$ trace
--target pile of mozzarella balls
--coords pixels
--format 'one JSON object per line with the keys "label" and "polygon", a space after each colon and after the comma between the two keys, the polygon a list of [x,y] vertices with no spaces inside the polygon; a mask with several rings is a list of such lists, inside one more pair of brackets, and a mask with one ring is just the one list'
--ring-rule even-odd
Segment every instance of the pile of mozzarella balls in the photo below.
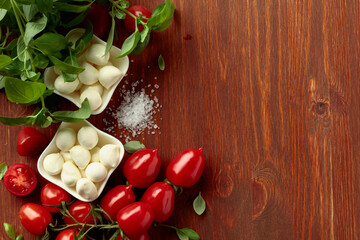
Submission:
{"label": "pile of mozzarella balls", "polygon": [[74,93],[78,95],[81,103],[87,98],[89,102],[92,111],[96,110],[101,106],[103,101],[102,97],[104,89],[108,90],[123,77],[124,73],[120,69],[116,67],[109,61],[110,57],[110,52],[104,55],[106,46],[102,44],[92,43],[87,49],[81,57],[79,57],[79,66],[84,68],[85,70],[79,74],[77,79],[72,82],[65,82],[61,72],[58,68],[54,67],[54,72],[58,75],[54,82],[54,88],[59,92],[66,95]]}
{"label": "pile of mozzarella balls", "polygon": [[43,168],[49,175],[56,176],[60,174],[61,181],[68,187],[75,188],[77,193],[84,198],[88,200],[91,200],[97,197],[99,184],[106,179],[109,170],[117,166],[120,160],[120,146],[113,144],[106,144],[98,147],[99,137],[95,129],[90,126],[82,126],[77,133],[71,128],[63,128],[59,130],[55,138],[55,143],[58,151],[47,155],[43,161]]}

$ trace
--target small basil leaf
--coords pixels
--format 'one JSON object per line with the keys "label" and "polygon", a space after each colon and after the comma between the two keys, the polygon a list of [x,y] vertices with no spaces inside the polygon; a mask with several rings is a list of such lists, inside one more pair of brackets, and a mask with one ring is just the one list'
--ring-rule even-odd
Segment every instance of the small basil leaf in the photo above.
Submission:
{"label": "small basil leaf", "polygon": [[7,10],[5,9],[0,9],[0,21],[6,16]]}
{"label": "small basil leaf", "polygon": [[40,55],[36,55],[34,59],[33,63],[35,67],[41,69],[45,69],[47,67],[49,63],[49,59],[45,56],[41,54]]}
{"label": "small basil leaf", "polygon": [[116,57],[118,58],[123,57],[131,53],[135,48],[140,40],[140,33],[137,28],[137,30],[125,40],[122,46],[120,56]]}
{"label": "small basil leaf", "polygon": [[12,63],[12,60],[9,56],[5,55],[0,55],[0,69],[1,69],[7,66]]}
{"label": "small basil leaf", "polygon": [[[65,61],[64,62],[60,60],[55,57],[51,56],[49,56],[50,60],[53,62],[56,67],[60,69],[63,73],[67,73],[78,74],[85,70],[84,69],[84,68],[79,67],[72,64],[70,64]],[[74,60],[72,59],[71,61],[73,62]]]}
{"label": "small basil leaf", "polygon": [[11,8],[11,2],[8,0],[0,0],[0,8],[3,9],[10,10]]}
{"label": "small basil leaf", "polygon": [[145,39],[144,42],[139,41],[136,47],[131,53],[133,55],[137,55],[143,52],[149,43],[150,41],[150,34],[148,34]]}
{"label": "small basil leaf", "polygon": [[38,8],[41,13],[46,13],[51,12],[53,5],[53,1],[45,0],[35,0],[36,4]]}
{"label": "small basil leaf", "polygon": [[4,163],[0,163],[0,180],[2,180],[3,176],[4,178],[5,173],[7,170],[7,166],[5,162]]}
{"label": "small basil leaf", "polygon": [[158,65],[160,70],[163,71],[165,70],[165,62],[163,57],[161,56],[163,55],[159,55],[158,60]]}
{"label": "small basil leaf", "polygon": [[31,21],[39,11],[37,5],[33,4],[29,5],[23,5],[23,10],[25,17],[27,21]]}
{"label": "small basil leaf", "polygon": [[189,239],[194,240],[200,240],[200,236],[193,230],[189,228],[183,228],[179,230],[186,235]]}
{"label": "small basil leaf", "polygon": [[26,47],[23,37],[19,37],[17,43],[17,54],[19,55],[18,59],[22,62],[27,61],[25,60],[29,60],[29,56],[27,50],[26,52]]}
{"label": "small basil leaf", "polygon": [[23,235],[18,235],[15,240],[23,240]]}
{"label": "small basil leaf", "polygon": [[180,240],[189,240],[189,237],[183,232],[179,229],[178,230],[177,228],[176,233]]}
{"label": "small basil leaf", "polygon": [[172,0],[167,0],[163,3],[159,5],[155,8],[151,17],[147,22],[148,27],[153,30],[153,31],[158,32],[165,30],[171,23],[175,9],[175,5],[170,1]]}
{"label": "small basil leaf", "polygon": [[110,50],[113,44],[114,35],[115,25],[115,19],[116,18],[112,17],[112,23],[109,33],[108,37],[105,51],[104,55],[106,55]]}
{"label": "small basil leaf", "polygon": [[36,82],[23,81],[17,78],[5,77],[5,92],[9,101],[22,104],[27,104],[37,100],[43,95],[46,89],[46,85],[44,83]]}
{"label": "small basil leaf", "polygon": [[146,38],[150,35],[150,30],[147,26],[146,24],[145,27],[143,31],[142,31],[140,35],[141,35],[141,42],[144,42]]}
{"label": "small basil leaf", "polygon": [[130,154],[132,154],[139,150],[146,148],[146,146],[144,144],[139,141],[131,141],[127,142],[124,146],[124,149]]}
{"label": "small basil leaf", "polygon": [[83,12],[91,6],[91,3],[87,5],[77,5],[65,3],[58,2],[53,5],[55,5],[57,10],[64,12],[79,13]]}
{"label": "small basil leaf", "polygon": [[124,12],[117,10],[115,13],[116,18],[118,18],[120,20],[125,19],[126,15]]}
{"label": "small basil leaf", "polygon": [[206,208],[206,203],[204,199],[202,198],[201,193],[201,191],[198,196],[194,199],[193,204],[193,208],[195,212],[199,215],[202,215],[204,212]]}
{"label": "small basil leaf", "polygon": [[71,122],[76,122],[81,121],[90,117],[91,113],[91,111],[89,103],[87,99],[82,103],[82,104],[80,109],[76,111],[58,111],[51,114],[50,115],[55,119],[58,121]]}
{"label": "small basil leaf", "polygon": [[67,48],[68,43],[64,36],[59,34],[53,33],[45,33],[39,37],[35,40],[34,40],[33,44],[39,48],[44,54],[51,55],[64,49]]}
{"label": "small basil leaf", "polygon": [[45,27],[47,23],[47,18],[44,14],[43,17],[39,19],[34,22],[28,22],[25,27],[25,31],[24,40],[25,45],[27,46],[34,36],[41,32]]}
{"label": "small basil leaf", "polygon": [[16,234],[14,228],[12,227],[13,226],[7,223],[4,223],[3,225],[6,233],[8,237],[14,240],[15,240],[16,236]]}
{"label": "small basil leaf", "polygon": [[34,117],[30,116],[26,116],[28,117],[0,117],[0,122],[6,125],[13,126],[29,125],[33,123]]}

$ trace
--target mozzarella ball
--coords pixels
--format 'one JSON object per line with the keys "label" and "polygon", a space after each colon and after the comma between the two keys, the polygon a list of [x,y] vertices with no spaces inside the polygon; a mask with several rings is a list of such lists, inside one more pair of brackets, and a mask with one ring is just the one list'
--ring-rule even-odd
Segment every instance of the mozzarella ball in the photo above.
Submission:
{"label": "mozzarella ball", "polygon": [[70,153],[68,152],[61,151],[60,153],[64,160],[65,161],[71,161],[72,163],[72,159]]}
{"label": "mozzarella ball", "polygon": [[54,67],[54,71],[57,75],[61,75],[62,73],[60,69],[55,66]]}
{"label": "mozzarella ball", "polygon": [[91,162],[100,162],[100,158],[99,153],[100,153],[100,149],[99,147],[95,147],[90,151],[91,155]]}
{"label": "mozzarella ball", "polygon": [[97,189],[94,183],[88,179],[86,178],[82,178],[76,182],[76,191],[79,195],[88,200],[92,200],[92,199],[96,198],[97,194]]}
{"label": "mozzarella ball", "polygon": [[120,158],[120,148],[118,145],[112,144],[106,144],[108,145],[104,145],[100,150],[99,157],[100,155],[100,162],[106,166],[107,167],[111,168],[115,167],[118,163]]}
{"label": "mozzarella ball", "polygon": [[79,129],[77,136],[78,138],[78,143],[79,141],[80,145],[89,150],[93,148],[97,145],[99,139],[96,131],[93,127],[87,126],[85,126]]}
{"label": "mozzarella ball", "polygon": [[108,53],[105,55],[104,56],[105,52],[106,46],[101,44],[92,44],[87,50],[85,54],[85,56],[88,62],[98,65],[102,66],[107,64],[109,60],[110,56],[110,53]]}
{"label": "mozzarella ball", "polygon": [[99,71],[92,65],[87,62],[83,62],[80,66],[84,68],[85,68],[85,70],[79,74],[79,78],[80,82],[86,85],[91,85],[97,82],[98,80]]}
{"label": "mozzarella ball", "polygon": [[68,161],[63,164],[63,168],[61,174],[61,179],[64,184],[69,187],[75,186],[75,185],[77,182],[81,177],[80,171],[79,170],[73,163],[73,162]]}
{"label": "mozzarella ball", "polygon": [[88,89],[81,93],[80,97],[80,101],[82,102],[87,98],[89,102],[91,110],[94,111],[100,107],[102,103],[102,99],[100,93],[93,89]]}
{"label": "mozzarella ball", "polygon": [[99,82],[107,89],[111,88],[116,82],[120,80],[123,75],[122,71],[119,69],[113,66],[103,66],[99,71]]}
{"label": "mozzarella ball", "polygon": [[80,169],[85,169],[89,162],[90,162],[91,156],[90,151],[85,148],[79,145],[76,145],[70,149],[70,154],[72,159],[75,163]]}
{"label": "mozzarella ball", "polygon": [[51,175],[56,175],[60,173],[62,169],[64,163],[64,159],[62,158],[61,154],[57,153],[53,153],[46,156],[43,161],[43,166],[46,172]]}
{"label": "mozzarella ball", "polygon": [[67,151],[72,147],[75,145],[76,139],[76,134],[74,130],[70,128],[61,128],[57,133],[55,141],[56,145],[59,149],[63,151]]}
{"label": "mozzarella ball", "polygon": [[98,82],[92,85],[84,85],[81,89],[80,91],[81,93],[87,90],[88,89],[92,89],[98,92],[100,96],[103,94],[104,89],[102,85]]}
{"label": "mozzarella ball", "polygon": [[79,80],[77,79],[76,79],[72,82],[65,82],[63,76],[61,75],[57,77],[54,83],[54,88],[58,91],[64,94],[69,94],[75,91],[79,84]]}
{"label": "mozzarella ball", "polygon": [[107,174],[107,170],[105,166],[99,162],[93,162],[88,165],[85,171],[87,179],[88,178],[94,182],[100,182],[104,180],[106,178]]}

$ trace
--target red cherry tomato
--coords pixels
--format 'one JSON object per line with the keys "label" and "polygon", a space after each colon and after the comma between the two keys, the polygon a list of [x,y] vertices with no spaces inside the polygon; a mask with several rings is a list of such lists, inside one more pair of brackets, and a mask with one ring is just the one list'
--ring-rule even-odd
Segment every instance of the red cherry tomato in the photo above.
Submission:
{"label": "red cherry tomato", "polygon": [[124,232],[127,237],[133,238],[138,237],[147,232],[151,225],[153,221],[154,215],[153,211],[151,207],[148,203],[140,202],[136,202],[126,206],[119,210],[117,217],[117,221],[119,226]]}
{"label": "red cherry tomato", "polygon": [[44,135],[34,128],[30,127],[26,127],[20,131],[17,140],[17,151],[19,155],[24,156],[33,156],[39,153],[44,150],[48,143],[48,139]]}
{"label": "red cherry tomato", "polygon": [[22,224],[26,230],[33,234],[37,235],[41,235],[45,233],[46,228],[52,221],[52,217],[50,213],[42,206],[37,204],[31,203],[25,203],[21,208],[19,212],[19,217]]}
{"label": "red cherry tomato", "polygon": [[[132,240],[150,240],[150,237],[148,233],[145,233],[141,235],[141,236],[133,238],[130,239]],[[120,237],[122,236],[119,236],[114,240],[125,240]]]}
{"label": "red cherry tomato", "polygon": [[93,3],[90,8],[91,9],[87,15],[86,19],[90,21],[93,25],[93,32],[97,37],[101,38],[106,34],[110,27],[111,22],[111,18],[109,14],[109,10],[107,5],[100,4],[96,3]]}
{"label": "red cherry tomato", "polygon": [[8,191],[16,196],[25,196],[31,193],[36,187],[37,183],[37,179],[34,170],[28,166],[24,164],[14,164],[9,167],[4,176],[4,184],[6,188]]}
{"label": "red cherry tomato", "polygon": [[123,171],[124,175],[132,186],[139,188],[145,188],[151,185],[155,180],[160,170],[161,162],[159,154],[157,149],[141,149],[129,157],[126,162],[124,166]]}
{"label": "red cherry tomato", "polygon": [[[139,15],[141,14],[143,18],[150,18],[152,14],[152,12],[145,7],[140,5],[135,5],[127,9],[128,11],[137,17],[141,16]],[[135,32],[135,19],[131,16],[127,14],[124,20],[125,27],[128,32],[131,33]],[[138,28],[140,32],[145,28],[141,25],[138,25]],[[142,20],[145,22],[148,20],[144,19]]]}
{"label": "red cherry tomato", "polygon": [[168,183],[162,182],[157,182],[153,184],[146,190],[141,199],[142,202],[145,202],[150,204],[154,213],[154,221],[159,222],[163,222],[167,220],[171,215],[173,211],[174,207],[174,203],[175,195],[173,188]]}
{"label": "red cherry tomato", "polygon": [[[118,185],[110,190],[101,200],[100,205],[103,210],[108,214],[109,214],[112,220],[116,220],[116,216],[118,211],[123,207],[132,203],[135,201],[135,195],[133,191],[132,190],[132,186],[130,185]],[[107,220],[109,220],[108,216],[105,213],[104,216]]]}
{"label": "red cherry tomato", "polygon": [[205,165],[205,159],[202,153],[202,148],[198,149],[189,149],[185,150],[178,155],[172,160],[167,168],[166,172],[166,176],[169,181],[174,184],[181,187],[189,187],[195,184],[199,179],[204,169]]}
{"label": "red cherry tomato", "polygon": [[[68,209],[69,212],[79,223],[94,224],[94,217],[91,215],[87,217],[86,216],[88,215],[92,208],[90,204],[91,203],[83,202],[78,200],[71,204],[69,208]],[[71,217],[67,216],[65,216],[64,219],[65,223],[69,225],[70,224],[74,224],[75,222]]]}
{"label": "red cherry tomato", "polygon": [[[74,229],[67,229],[62,231],[57,235],[56,240],[73,240],[74,238]],[[81,239],[86,240],[88,239],[85,237]],[[76,235],[78,235],[78,231],[76,231]]]}
{"label": "red cherry tomato", "polygon": [[[57,205],[61,204],[62,201],[65,201],[69,203],[71,202],[71,195],[63,189],[60,187],[52,183],[47,183],[42,189],[40,198],[43,205]],[[54,213],[58,212],[61,210],[58,208],[44,206],[49,212]]]}

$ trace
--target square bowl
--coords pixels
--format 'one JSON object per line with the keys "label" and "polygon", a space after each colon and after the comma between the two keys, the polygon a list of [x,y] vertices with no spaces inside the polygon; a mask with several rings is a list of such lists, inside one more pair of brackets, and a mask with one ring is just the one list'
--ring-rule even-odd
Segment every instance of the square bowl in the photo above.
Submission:
{"label": "square bowl", "polygon": [[[107,106],[110,101],[113,94],[115,90],[127,72],[129,67],[129,60],[127,56],[120,58],[115,58],[120,55],[121,50],[113,45],[110,50],[110,57],[109,62],[110,62],[123,73],[122,77],[108,89],[104,88],[102,95],[102,103],[96,110],[92,111],[92,115],[96,115],[102,113]],[[81,108],[80,94],[79,90],[69,94],[62,93],[55,89],[54,84],[55,81],[58,76],[55,71],[54,66],[47,68],[44,73],[44,82],[48,88],[54,89],[54,93],[67,99],[73,103],[78,107]],[[69,41],[73,41],[79,39],[85,31],[85,29],[78,28],[72,30],[67,34],[65,38]],[[92,44],[101,44],[106,46],[106,42],[105,42],[96,36],[94,35],[88,47]],[[79,63],[83,58],[83,54],[87,49],[86,47],[83,52],[79,57]]]}
{"label": "square bowl", "polygon": [[[76,198],[82,201],[86,202],[90,202],[96,200],[101,194],[107,182],[111,175],[121,162],[123,158],[124,154],[124,146],[119,140],[112,136],[98,129],[88,122],[89,121],[84,120],[84,121],[73,123],[63,122],[59,127],[55,135],[52,140],[40,156],[37,163],[37,168],[41,176],[50,182],[55,184],[62,188]],[[100,147],[104,146],[106,144],[114,144],[120,147],[120,156],[118,162],[116,166],[112,168],[108,168],[107,176],[104,180],[98,183],[94,183],[97,189],[97,196],[92,199],[87,199],[81,196],[76,192],[76,186],[70,187],[66,186],[62,181],[60,177],[60,174],[56,175],[51,175],[46,172],[43,166],[43,162],[45,157],[49,154],[54,153],[59,153],[60,151],[57,147],[55,141],[57,135],[60,129],[65,128],[72,128],[77,132],[82,126],[89,126],[96,130],[98,135],[99,139],[97,146]]]}

